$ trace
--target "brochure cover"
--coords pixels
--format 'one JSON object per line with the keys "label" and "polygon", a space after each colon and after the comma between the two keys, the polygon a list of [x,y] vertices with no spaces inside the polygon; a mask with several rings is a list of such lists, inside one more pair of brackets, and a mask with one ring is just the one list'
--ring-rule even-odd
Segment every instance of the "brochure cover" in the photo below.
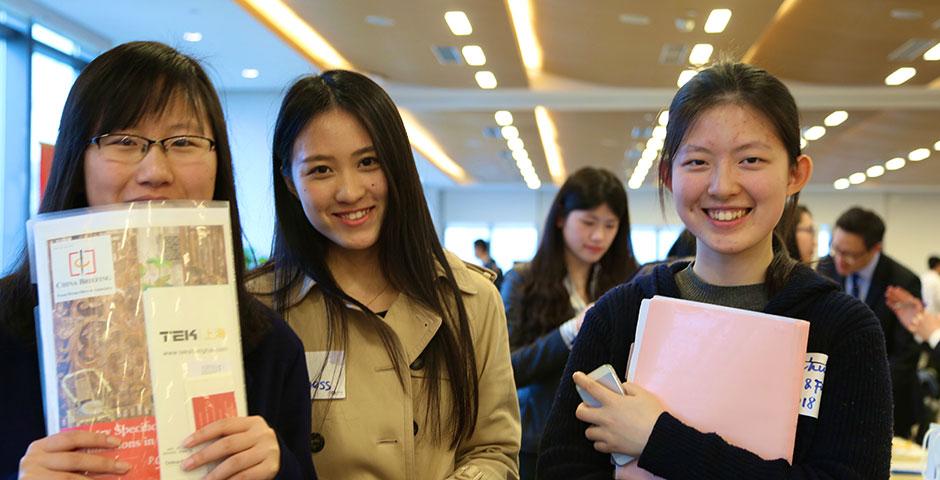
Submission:
{"label": "brochure cover", "polygon": [[[807,355],[809,322],[762,313],[659,296],[642,302],[631,358],[628,365],[628,380],[642,386],[657,396],[673,416],[703,432],[715,432],[728,442],[750,451],[767,460],[782,458],[792,462],[797,423],[806,377],[805,372],[810,366],[810,357],[819,366],[819,354]],[[644,479],[657,478],[633,462],[617,469],[615,478]]]}
{"label": "brochure cover", "polygon": [[40,350],[45,417],[48,434],[70,429],[88,429],[116,436],[123,441],[118,449],[95,452],[128,461],[134,467],[123,476],[104,475],[99,478],[144,479],[176,479],[203,478],[209,467],[184,473],[179,464],[194,451],[181,446],[189,434],[217,419],[247,414],[228,202],[168,201],[135,203],[44,214],[29,222],[31,264],[38,291],[37,333]]}

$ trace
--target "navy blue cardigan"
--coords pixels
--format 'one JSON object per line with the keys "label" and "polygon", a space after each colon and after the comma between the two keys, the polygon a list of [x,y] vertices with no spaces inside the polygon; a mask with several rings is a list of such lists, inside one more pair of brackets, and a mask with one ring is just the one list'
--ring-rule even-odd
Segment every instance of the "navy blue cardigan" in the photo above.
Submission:
{"label": "navy blue cardigan", "polygon": [[[782,459],[764,460],[746,450],[730,445],[714,433],[701,432],[681,422],[667,412],[660,416],[638,461],[639,466],[660,477],[672,479],[711,479],[734,478],[761,479],[888,479],[892,430],[892,408],[890,380],[884,338],[878,319],[862,302],[843,293],[837,285],[803,266],[798,266],[782,290],[771,297],[764,312],[810,321],[808,351],[829,354],[826,377],[818,418],[799,416],[792,466]],[[570,376],[576,371],[588,372],[605,363],[610,363],[618,373],[625,371],[629,344],[633,342],[640,301],[655,295],[680,297],[673,275],[687,266],[687,262],[659,266],[650,273],[608,292],[589,311],[569,358],[540,447],[538,479],[612,478],[610,455],[597,452],[583,434],[588,425],[575,417],[575,409],[581,401]]]}
{"label": "navy blue cardigan", "polygon": [[[261,415],[277,434],[281,453],[279,479],[316,479],[309,447],[311,426],[309,387],[304,350],[300,341],[286,323],[274,312],[267,310],[271,326],[261,340],[245,356],[244,367],[249,415]],[[37,348],[34,342],[25,342],[0,325],[0,444],[0,479],[13,479],[17,478],[19,461],[32,441],[46,436],[41,390]]]}

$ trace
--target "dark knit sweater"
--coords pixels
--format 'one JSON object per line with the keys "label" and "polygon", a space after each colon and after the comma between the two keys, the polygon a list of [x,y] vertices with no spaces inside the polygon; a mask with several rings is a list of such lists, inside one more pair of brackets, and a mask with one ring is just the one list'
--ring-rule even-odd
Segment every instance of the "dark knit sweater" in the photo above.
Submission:
{"label": "dark knit sweater", "polygon": [[[803,266],[798,266],[784,289],[771,297],[763,312],[810,321],[808,351],[824,353],[829,356],[819,418],[799,416],[792,465],[781,459],[767,461],[743,449],[730,445],[715,433],[703,433],[682,423],[667,412],[658,418],[637,465],[656,475],[669,479],[881,479],[888,478],[892,429],[891,389],[883,335],[877,319],[863,303],[839,291],[836,285]],[[541,444],[538,471],[539,478],[560,479],[591,478],[611,478],[613,468],[608,454],[597,452],[583,434],[588,425],[574,417],[575,410],[580,401],[570,376],[576,371],[588,371],[609,362],[619,374],[625,371],[629,344],[633,342],[640,301],[655,295],[679,297],[675,276],[687,263],[660,266],[651,273],[610,291],[589,311],[570,356]]]}

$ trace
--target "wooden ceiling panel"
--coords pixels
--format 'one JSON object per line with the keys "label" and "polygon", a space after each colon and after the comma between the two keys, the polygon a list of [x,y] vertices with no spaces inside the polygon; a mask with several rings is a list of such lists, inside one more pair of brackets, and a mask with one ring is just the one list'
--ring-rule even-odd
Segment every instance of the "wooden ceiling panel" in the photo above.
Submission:
{"label": "wooden ceiling panel", "polygon": [[[542,0],[535,3],[536,28],[544,54],[544,70],[551,74],[599,84],[632,87],[674,87],[679,73],[687,67],[688,50],[680,64],[660,64],[660,54],[665,44],[683,45],[689,50],[696,43],[712,43],[715,48],[713,59],[721,55],[740,59],[762,33],[777,11],[782,0],[728,0],[723,2],[690,0],[636,1],[597,0],[578,2],[567,0]],[[704,22],[713,8],[731,8],[734,15],[724,33],[707,35],[703,30]],[[623,14],[645,16],[650,20],[648,25],[630,25],[619,20]],[[692,32],[681,32],[676,25],[677,20],[691,20],[696,24]]]}
{"label": "wooden ceiling panel", "polygon": [[[629,171],[636,165],[636,159],[627,159],[629,151],[646,142],[648,135],[647,129],[655,123],[657,112],[553,112],[552,116],[558,129],[560,148],[569,175],[580,168],[588,166],[607,168],[625,182]],[[633,133],[641,133],[636,138]]]}
{"label": "wooden ceiling panel", "polygon": [[[433,87],[478,88],[473,75],[477,70],[491,70],[495,75],[500,87],[526,87],[528,81],[521,62],[507,10],[501,0],[482,0],[460,4],[435,0],[410,0],[406,2],[392,2],[380,0],[334,1],[328,0],[288,0],[288,5],[333,45],[356,69],[374,74],[394,82]],[[459,48],[472,44],[481,46],[486,56],[486,65],[478,67],[466,65],[440,65],[432,51],[432,46],[453,46]],[[453,9],[464,9],[474,29],[469,36],[456,36],[451,33],[444,20],[444,12]],[[371,24],[365,20],[371,15],[392,21],[393,25],[383,26]]]}
{"label": "wooden ceiling panel", "polygon": [[[484,128],[498,128],[492,113],[474,112],[412,112],[415,116],[431,133],[453,160],[461,165],[477,183],[514,183],[523,184],[522,178],[505,140],[501,137],[495,138],[484,136]],[[513,125],[517,127],[536,172],[543,185],[551,183],[533,112],[529,111],[511,111],[514,120]]]}
{"label": "wooden ceiling panel", "polygon": [[[903,2],[842,0],[798,0],[769,27],[746,61],[763,67],[782,78],[827,85],[884,85],[884,78],[899,67],[910,66],[917,68],[918,74],[906,84],[911,85],[925,85],[940,76],[940,62],[926,62],[918,55],[915,60],[890,61],[887,57],[909,39],[940,40],[940,31],[933,27],[940,18],[940,2],[933,0],[912,0]],[[915,12],[915,18],[906,20],[892,17],[892,10],[901,8]]]}

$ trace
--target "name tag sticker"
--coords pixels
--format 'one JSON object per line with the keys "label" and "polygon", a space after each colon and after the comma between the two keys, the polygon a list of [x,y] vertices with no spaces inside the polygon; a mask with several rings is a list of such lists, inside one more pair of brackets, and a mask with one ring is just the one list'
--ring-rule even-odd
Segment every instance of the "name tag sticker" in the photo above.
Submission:
{"label": "name tag sticker", "polygon": [[331,399],[342,399],[346,398],[345,389],[345,351],[321,351],[311,352],[305,352],[310,386],[310,398],[314,400]]}
{"label": "name tag sticker", "polygon": [[828,359],[828,355],[817,353],[807,353],[803,373],[803,379],[801,385],[801,401],[799,414],[815,418],[818,418],[825,377],[826,367]]}

